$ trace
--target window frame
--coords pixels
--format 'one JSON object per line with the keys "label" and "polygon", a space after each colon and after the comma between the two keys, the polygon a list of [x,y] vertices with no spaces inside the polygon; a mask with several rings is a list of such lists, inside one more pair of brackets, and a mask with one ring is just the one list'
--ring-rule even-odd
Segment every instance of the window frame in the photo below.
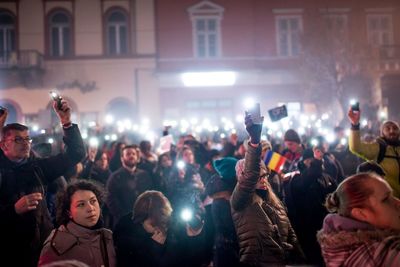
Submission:
{"label": "window frame", "polygon": [[[393,20],[393,16],[392,14],[384,13],[368,13],[366,17],[367,38],[368,44],[372,46],[375,46],[380,47],[378,46],[393,45],[394,43]],[[381,31],[381,29],[378,30],[380,31],[374,30],[373,31],[370,27],[370,19],[372,18],[377,18],[381,19],[384,18],[388,18],[389,26],[389,28],[385,31]],[[378,44],[374,43],[372,38],[375,33],[379,33],[379,42]],[[386,44],[382,42],[383,40],[382,36],[384,33],[388,33],[388,43]]]}
{"label": "window frame", "polygon": [[[222,56],[222,52],[221,23],[221,17],[217,16],[203,15],[196,15],[192,17],[193,46],[193,52],[195,57],[199,59],[213,59],[218,58]],[[197,28],[197,23],[202,20],[206,21],[205,22],[205,29],[202,34],[205,36],[205,55],[201,56],[199,52],[199,36],[201,35]],[[215,43],[215,47],[216,51],[214,56],[210,56],[210,51],[209,36],[214,33],[216,39]],[[214,19],[215,25],[215,31],[211,34],[208,27],[208,22]]]}
{"label": "window frame", "polygon": [[[11,49],[6,50],[2,53],[0,52],[1,53],[0,58],[0,64],[7,64],[11,57],[12,53],[17,51],[18,49],[18,41],[17,22],[17,18],[15,14],[9,10],[7,9],[0,9],[0,14],[2,14],[9,15],[13,21],[13,23],[8,25],[4,25],[4,27],[0,27],[6,31],[7,32],[3,33],[5,38],[4,37],[5,47],[9,46],[6,43],[12,42],[11,45]],[[8,30],[12,30],[14,35],[13,38],[8,38],[7,35],[11,32]]]}
{"label": "window frame", "polygon": [[[58,59],[67,59],[72,57],[75,55],[74,38],[75,31],[74,28],[74,20],[72,15],[70,11],[66,9],[62,8],[55,8],[48,12],[46,19],[46,34],[47,38],[46,43],[46,55],[51,58]],[[69,29],[68,37],[69,37],[68,43],[70,47],[69,53],[65,54],[65,49],[63,49],[63,53],[59,55],[54,55],[53,44],[53,35],[52,31],[53,29],[53,25],[52,18],[59,13],[63,13],[68,19],[68,27],[64,27]],[[63,32],[58,30],[58,34],[59,40],[63,41]],[[66,42],[59,42],[63,44]]]}
{"label": "window frame", "polygon": [[[130,17],[129,12],[128,12],[124,9],[120,7],[111,7],[104,13],[103,18],[103,22],[104,50],[103,54],[110,57],[119,57],[129,55],[131,52],[131,36]],[[119,12],[125,17],[126,37],[126,51],[123,53],[118,53],[114,54],[110,53],[109,38],[110,40],[109,29],[109,20],[110,16],[115,12]],[[118,43],[122,41],[119,39],[116,39],[117,44]],[[120,28],[122,24],[118,23],[115,24],[117,25],[121,25],[117,28]],[[121,49],[121,43],[117,49]],[[119,35],[121,31],[119,29],[118,33]]]}
{"label": "window frame", "polygon": [[298,54],[294,55],[293,52],[293,47],[291,37],[292,31],[288,32],[287,34],[289,38],[288,39],[288,53],[287,55],[283,55],[281,50],[280,41],[280,36],[281,32],[279,26],[279,24],[280,20],[284,19],[288,21],[293,18],[298,19],[298,23],[299,27],[298,32],[299,30],[299,38],[303,31],[303,16],[300,14],[284,14],[280,15],[276,15],[275,18],[276,39],[277,51],[277,55],[281,57],[298,57],[302,50],[301,45],[300,39],[299,42],[299,50]]}

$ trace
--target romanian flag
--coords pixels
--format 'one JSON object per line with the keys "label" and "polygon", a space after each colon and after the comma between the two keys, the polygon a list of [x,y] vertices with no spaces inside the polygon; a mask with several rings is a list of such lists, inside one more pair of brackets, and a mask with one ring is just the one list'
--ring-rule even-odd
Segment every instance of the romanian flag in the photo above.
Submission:
{"label": "romanian flag", "polygon": [[268,168],[278,173],[280,173],[283,167],[283,166],[287,159],[281,155],[277,153],[270,150],[268,150],[265,156],[264,161],[264,162],[267,167]]}

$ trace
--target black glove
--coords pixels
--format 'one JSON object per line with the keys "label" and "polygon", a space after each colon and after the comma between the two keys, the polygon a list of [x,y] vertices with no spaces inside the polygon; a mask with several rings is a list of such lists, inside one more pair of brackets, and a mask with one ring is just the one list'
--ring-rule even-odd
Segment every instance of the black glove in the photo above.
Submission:
{"label": "black glove", "polygon": [[[256,145],[260,143],[262,128],[262,123],[260,124],[254,124],[252,119],[251,115],[246,112],[245,113],[245,123],[246,129],[250,137],[250,141],[252,144],[256,144]],[[262,120],[264,119],[262,116]]]}

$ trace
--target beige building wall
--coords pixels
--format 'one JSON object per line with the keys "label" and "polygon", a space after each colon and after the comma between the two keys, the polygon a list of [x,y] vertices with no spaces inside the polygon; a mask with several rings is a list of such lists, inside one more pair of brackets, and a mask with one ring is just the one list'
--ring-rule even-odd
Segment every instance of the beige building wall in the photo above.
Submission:
{"label": "beige building wall", "polygon": [[87,0],[85,1],[76,1],[76,8],[75,21],[75,53],[77,56],[94,55],[101,55],[103,51],[102,20],[102,15],[100,3],[98,0]]}
{"label": "beige building wall", "polygon": [[[76,81],[82,85],[95,83],[95,90],[84,92],[79,87],[67,88],[59,91],[66,99],[70,99],[76,107],[77,119],[81,113],[96,113],[100,123],[103,123],[103,119],[109,105],[114,99],[125,98],[133,105],[139,116],[145,116],[151,119],[151,125],[158,126],[160,122],[160,116],[158,84],[153,74],[156,67],[155,55],[154,12],[153,0],[125,1],[77,0],[73,3],[65,1],[49,1],[44,3],[40,0],[19,1],[19,50],[36,50],[45,55],[45,16],[43,7],[47,12],[57,7],[64,7],[72,12],[74,20],[74,58],[58,60],[44,57],[44,72],[41,86],[30,88],[19,87],[0,90],[0,100],[10,100],[17,105],[21,113],[18,121],[24,122],[24,115],[37,114],[46,108],[50,102],[49,91],[60,85],[72,84]],[[135,41],[132,45],[132,55],[117,57],[103,56],[103,45],[102,6],[105,13],[111,6],[118,6],[123,8],[128,12],[135,10],[135,14],[130,14],[139,30],[135,33],[132,26],[130,34]],[[15,6],[5,3],[0,3],[0,7],[15,12]],[[131,6],[136,2],[136,6]]]}

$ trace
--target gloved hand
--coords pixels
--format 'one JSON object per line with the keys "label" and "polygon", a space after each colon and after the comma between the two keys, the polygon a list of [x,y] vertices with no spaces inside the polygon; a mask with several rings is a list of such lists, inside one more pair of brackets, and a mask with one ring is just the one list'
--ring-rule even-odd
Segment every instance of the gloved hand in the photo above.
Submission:
{"label": "gloved hand", "polygon": [[[247,112],[245,110],[245,123],[246,129],[250,137],[250,141],[251,143],[256,145],[260,143],[262,128],[262,123],[260,124],[254,124],[251,115]],[[262,122],[264,119],[264,117],[262,117]]]}

